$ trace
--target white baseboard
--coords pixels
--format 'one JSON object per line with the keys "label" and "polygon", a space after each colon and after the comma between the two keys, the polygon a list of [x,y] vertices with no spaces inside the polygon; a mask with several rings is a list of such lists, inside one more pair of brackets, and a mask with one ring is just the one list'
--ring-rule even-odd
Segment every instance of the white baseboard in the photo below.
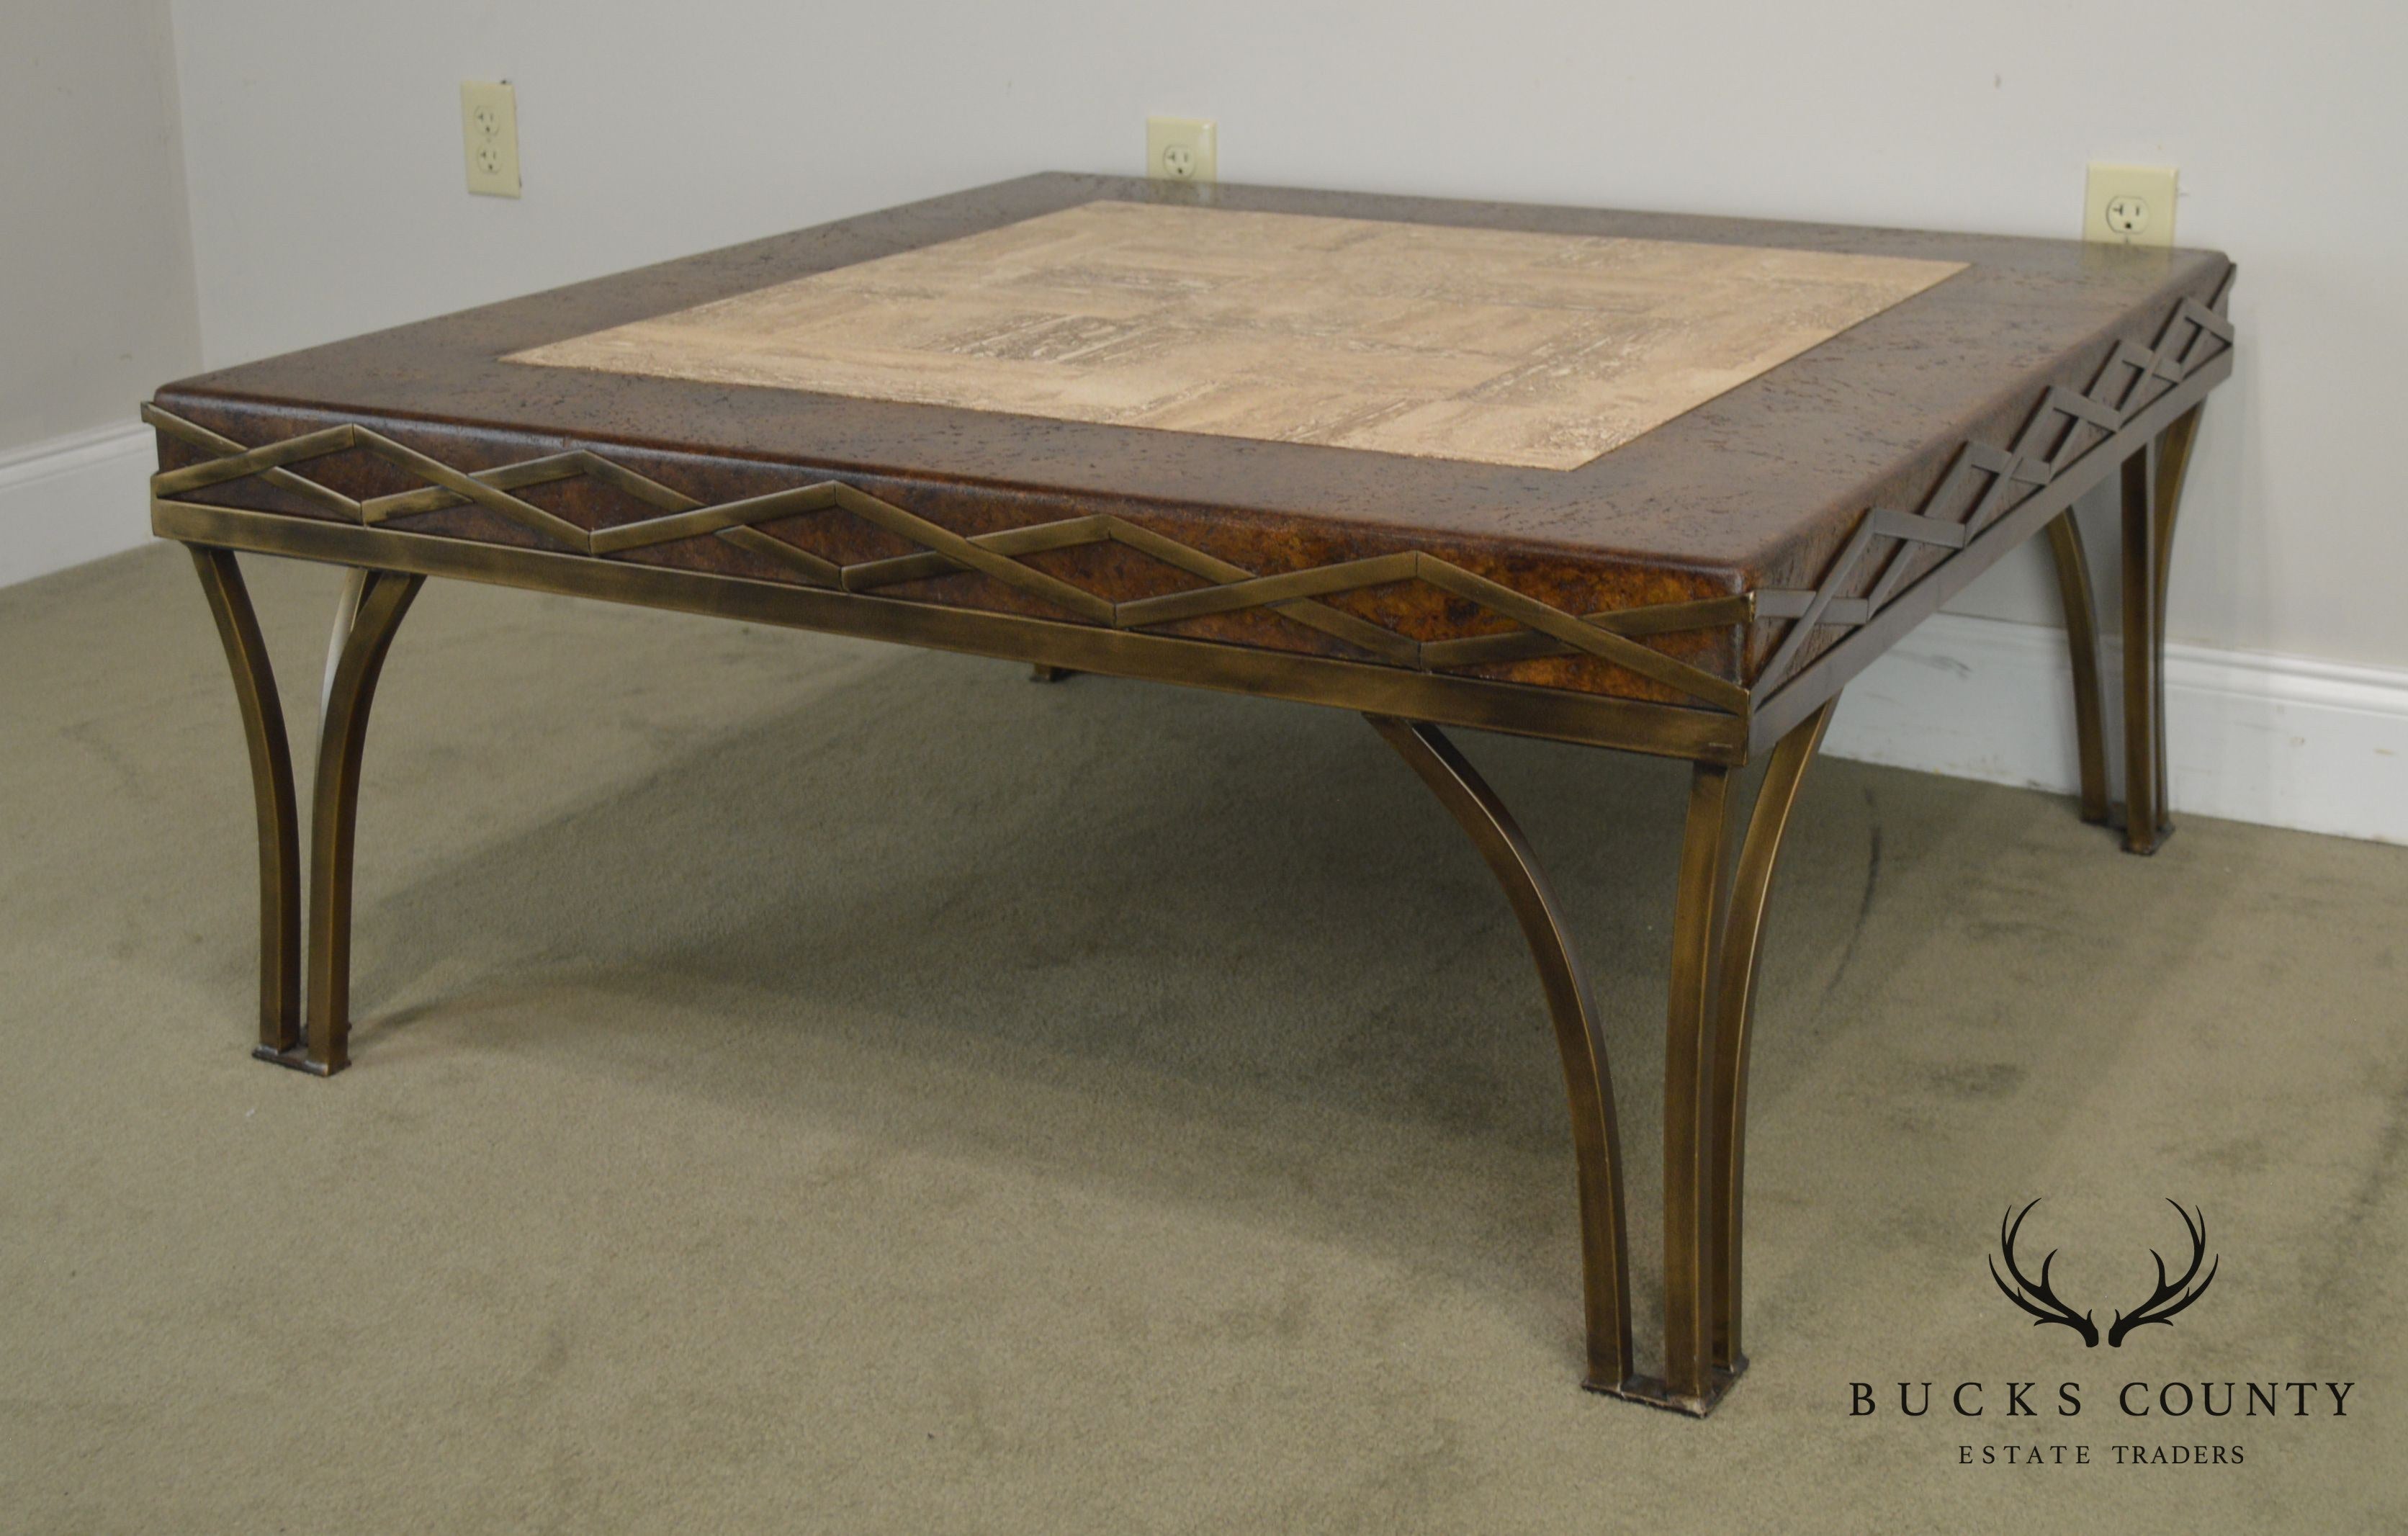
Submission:
{"label": "white baseboard", "polygon": [[56,438],[0,453],[0,587],[140,545],[150,538],[148,480],[156,464],[151,429],[136,422]]}
{"label": "white baseboard", "polygon": [[[2171,795],[2175,817],[2186,813],[2408,844],[2408,671],[2169,643],[2165,661]],[[1833,755],[2071,794],[2079,787],[2066,641],[2057,629],[1942,613],[1928,621],[1847,688],[1826,747]],[[2109,658],[2111,763],[2121,762],[2115,722],[2114,655]]]}

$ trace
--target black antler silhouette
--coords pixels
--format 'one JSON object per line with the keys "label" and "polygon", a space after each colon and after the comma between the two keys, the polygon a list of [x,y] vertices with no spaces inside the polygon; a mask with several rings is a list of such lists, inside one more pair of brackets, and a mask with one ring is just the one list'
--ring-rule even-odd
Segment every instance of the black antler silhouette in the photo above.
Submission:
{"label": "black antler silhouette", "polygon": [[[2050,1269],[2057,1251],[2053,1249],[2045,1257],[2037,1283],[2024,1275],[2016,1266],[2014,1251],[2015,1237],[2025,1217],[2040,1201],[2036,1198],[2019,1213],[2009,1212],[2001,1220],[2001,1248],[2007,1270],[2021,1289],[2012,1287],[2000,1276],[1996,1258],[1989,1264],[1994,1282],[2009,1299],[2036,1319],[2035,1327],[2053,1323],[2070,1328],[2082,1337],[2086,1347],[2097,1347],[2100,1333],[2089,1313],[2075,1313],[2054,1295],[2049,1283]],[[2038,1299],[2037,1302],[2025,1295],[2026,1290]]]}
{"label": "black antler silhouette", "polygon": [[2174,1200],[2168,1199],[2182,1216],[2195,1249],[2189,1266],[2179,1280],[2168,1283],[2165,1262],[2156,1250],[2150,1250],[2157,1267],[2157,1284],[2154,1294],[2128,1315],[2119,1310],[2107,1337],[2110,1347],[2119,1347],[2127,1335],[2137,1327],[2154,1323],[2168,1323],[2171,1317],[2195,1302],[2209,1287],[2220,1264],[2220,1255],[2195,1288],[2189,1288],[2205,1255],[2205,1232],[2202,1207],[2196,1217]]}

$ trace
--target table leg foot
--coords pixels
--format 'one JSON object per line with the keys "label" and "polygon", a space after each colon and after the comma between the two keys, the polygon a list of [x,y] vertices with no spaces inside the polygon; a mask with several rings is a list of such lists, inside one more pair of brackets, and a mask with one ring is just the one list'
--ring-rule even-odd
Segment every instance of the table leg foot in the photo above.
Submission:
{"label": "table leg foot", "polygon": [[314,1076],[326,1077],[343,1069],[349,1063],[330,1063],[310,1059],[305,1045],[297,1044],[280,1050],[265,1044],[254,1046],[251,1053],[254,1059]]}
{"label": "table leg foot", "polygon": [[2174,837],[2177,827],[2168,820],[2160,819],[2155,832],[2145,837],[2137,837],[2133,834],[2128,812],[2120,805],[2105,825],[2122,837],[2122,852],[2131,855],[2148,857],[2161,851]]}
{"label": "table leg foot", "polygon": [[1708,1417],[1747,1369],[1746,1357],[1741,1355],[1730,1367],[1716,1366],[1711,1371],[1704,1394],[1695,1395],[1673,1393],[1660,1377],[1636,1376],[1613,1384],[1592,1380],[1583,1382],[1585,1390],[1695,1418]]}
{"label": "table leg foot", "polygon": [[1076,669],[1041,663],[1034,663],[1031,671],[1031,680],[1039,682],[1060,682],[1077,675]]}

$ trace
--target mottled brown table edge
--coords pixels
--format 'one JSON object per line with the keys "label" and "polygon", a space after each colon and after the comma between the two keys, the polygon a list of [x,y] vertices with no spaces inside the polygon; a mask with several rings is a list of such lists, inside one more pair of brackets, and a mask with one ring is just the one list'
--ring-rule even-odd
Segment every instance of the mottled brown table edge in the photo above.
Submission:
{"label": "mottled brown table edge", "polygon": [[[1921,507],[1869,509],[1812,585],[1739,589],[1684,582],[1679,572],[1642,571],[1615,584],[1487,549],[1431,543],[1403,548],[1327,529],[1291,529],[1267,546],[1260,529],[1215,529],[1207,519],[1168,532],[1120,510],[905,481],[814,479],[798,485],[758,466],[592,450],[573,441],[515,445],[508,460],[469,438],[434,439],[425,450],[353,421],[311,424],[257,448],[211,427],[212,420],[257,428],[262,418],[214,401],[148,412],[162,430],[163,496],[523,548],[533,548],[1038,619],[1045,618],[1743,716],[1778,689],[1798,711],[1841,681],[2040,525],[2046,511],[2103,477],[2108,439],[2218,381],[2229,368],[2231,330],[2218,309],[2183,297],[2147,345],[2119,338],[2080,392],[2049,385],[2003,441],[1961,443]],[[1790,679],[1811,665],[1815,682],[1801,690]]]}
{"label": "mottled brown table edge", "polygon": [[2080,389],[2116,339],[2144,340],[2178,296],[2211,300],[2229,264],[2213,252],[2112,251],[2066,241],[1236,186],[1210,189],[1223,207],[1551,232],[1763,245],[1971,261],[1977,267],[1574,472],[1524,471],[900,404],[595,375],[533,383],[503,353],[1100,198],[1192,201],[1192,190],[1123,179],[1053,173],[927,200],[212,373],[164,389],[161,405],[280,407],[407,429],[467,433],[503,423],[523,442],[566,440],[722,457],[941,487],[1111,505],[1174,531],[1198,519],[1260,525],[1267,539],[1302,522],[1392,548],[1433,542],[1543,561],[1671,573],[1720,592],[1808,583],[1866,505],[1916,505],[1965,439],[2001,440],[2048,384]]}

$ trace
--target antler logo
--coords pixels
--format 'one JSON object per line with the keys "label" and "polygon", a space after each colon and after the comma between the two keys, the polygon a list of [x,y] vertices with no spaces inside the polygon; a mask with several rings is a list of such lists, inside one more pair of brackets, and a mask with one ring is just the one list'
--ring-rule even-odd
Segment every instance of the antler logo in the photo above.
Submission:
{"label": "antler logo", "polygon": [[[2077,1313],[2056,1296],[2050,1285],[2050,1270],[2058,1250],[2052,1249],[2043,1258],[2036,1282],[2018,1268],[2014,1246],[2025,1217],[2041,1201],[2034,1199],[2017,1213],[2011,1206],[2001,1221],[2000,1254],[2013,1285],[1999,1273],[1999,1258],[1989,1261],[1994,1282],[2011,1302],[2035,1318],[2034,1327],[2054,1324],[2068,1328],[2081,1336],[2086,1348],[2098,1346],[2100,1333],[2089,1311]],[[2220,1255],[2202,1279],[2197,1277],[2207,1249],[2203,1208],[2196,1213],[2169,1199],[2182,1217],[2194,1249],[2188,1267],[2178,1280],[2168,1281],[2166,1260],[2152,1248],[2158,1279],[2153,1294],[2130,1313],[2118,1310],[2106,1335],[2109,1347],[2118,1347],[2134,1328],[2150,1324],[2170,1324],[2171,1318],[2197,1301],[2212,1282],[2220,1264]]]}

